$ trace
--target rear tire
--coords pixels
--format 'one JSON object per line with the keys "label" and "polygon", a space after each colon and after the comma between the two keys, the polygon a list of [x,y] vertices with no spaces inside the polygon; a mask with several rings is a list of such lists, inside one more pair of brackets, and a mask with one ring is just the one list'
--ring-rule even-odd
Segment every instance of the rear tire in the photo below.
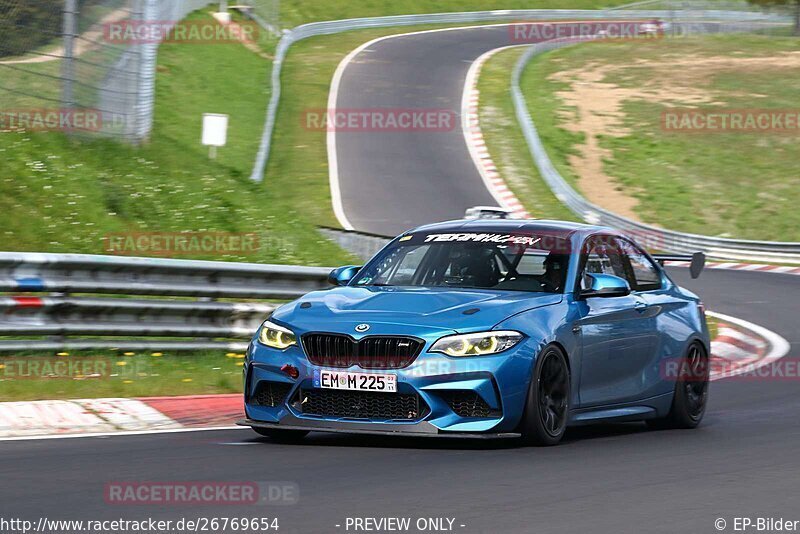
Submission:
{"label": "rear tire", "polygon": [[695,342],[688,349],[686,355],[681,362],[672,404],[669,414],[663,418],[647,420],[647,425],[653,429],[693,429],[699,425],[704,415],[707,403],[710,367],[708,354],[705,348],[701,343]]}
{"label": "rear tire", "polygon": [[308,435],[309,431],[293,430],[271,429],[256,427],[251,427],[255,432],[261,436],[268,437],[273,441],[281,443],[296,443],[302,441],[304,437]]}
{"label": "rear tire", "polygon": [[570,376],[566,356],[558,347],[552,345],[545,348],[537,359],[527,397],[522,421],[520,425],[520,432],[525,443],[537,446],[550,446],[558,444],[565,433],[569,414],[570,388]]}

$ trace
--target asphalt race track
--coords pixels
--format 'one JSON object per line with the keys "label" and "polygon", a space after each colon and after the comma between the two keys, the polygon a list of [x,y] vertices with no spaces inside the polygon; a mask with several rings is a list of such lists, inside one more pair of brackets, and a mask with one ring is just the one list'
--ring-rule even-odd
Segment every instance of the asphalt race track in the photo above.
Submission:
{"label": "asphalt race track", "polygon": [[[412,226],[463,217],[465,209],[477,205],[498,205],[485,186],[470,157],[459,120],[455,120],[450,131],[342,132],[336,134],[338,170],[344,210],[354,229],[385,235],[396,235]],[[471,63],[488,50],[513,44],[506,25],[455,31],[432,32],[396,37],[376,42],[359,52],[342,72],[335,109],[369,109],[376,108],[449,110],[460,116],[464,83]]]}
{"label": "asphalt race track", "polygon": [[[4,475],[0,499],[3,516],[60,519],[165,518],[257,515],[279,517],[282,532],[338,532],[346,517],[371,516],[454,517],[461,532],[670,532],[715,532],[713,523],[719,516],[730,520],[735,516],[791,517],[797,510],[800,469],[797,452],[800,441],[800,398],[797,383],[776,381],[743,382],[725,381],[712,383],[709,410],[703,425],[695,431],[649,431],[640,423],[570,429],[564,444],[553,448],[522,448],[511,442],[494,443],[313,434],[301,445],[279,445],[253,435],[250,429],[136,436],[0,442],[0,459]],[[703,295],[711,309],[765,325],[791,341],[794,355],[800,345],[800,330],[796,318],[800,279],[796,276],[708,270],[698,281],[690,281],[685,269],[672,270],[677,280]],[[188,481],[288,481],[299,485],[300,504],[274,507],[191,506],[159,507],[110,505],[103,500],[106,483],[144,481]]]}
{"label": "asphalt race track", "polygon": [[[709,408],[703,425],[695,431],[649,431],[640,423],[570,429],[562,446],[547,448],[523,448],[514,443],[365,437],[313,434],[301,445],[280,445],[255,436],[249,429],[135,436],[0,442],[0,463],[3,475],[0,493],[0,517],[75,519],[238,517],[278,517],[282,532],[320,533],[344,531],[346,517],[454,517],[455,532],[499,532],[568,533],[716,532],[715,519],[724,518],[732,530],[734,516],[798,518],[800,419],[799,385],[793,381],[723,381],[712,383]],[[345,206],[357,228],[380,232],[399,230],[407,225],[461,215],[465,206],[490,202],[457,132],[444,155],[422,139],[400,151],[400,134],[384,148],[376,135],[363,144],[340,144]],[[397,106],[456,106],[469,62],[487,49],[505,44],[505,28],[442,33],[387,41],[369,56],[370,62],[352,65],[377,84],[361,87],[360,95],[376,100],[378,86],[397,96]],[[800,347],[800,329],[797,318],[800,276],[709,270],[698,280],[689,280],[687,269],[672,269],[675,280],[700,294],[710,310],[736,316],[774,330],[792,343],[791,358]],[[261,507],[257,506],[119,506],[104,502],[106,483],[188,481],[277,481],[297,484],[301,496],[297,505]],[[389,57],[397,61],[402,72],[396,75],[381,67]],[[346,87],[357,80],[344,77],[340,99],[355,98]],[[406,83],[412,68],[420,69],[413,85]],[[380,189],[393,201],[374,199]],[[392,224],[378,224],[381,212]],[[364,105],[364,100],[348,101],[347,106]],[[413,160],[406,156],[407,149],[419,155]]]}

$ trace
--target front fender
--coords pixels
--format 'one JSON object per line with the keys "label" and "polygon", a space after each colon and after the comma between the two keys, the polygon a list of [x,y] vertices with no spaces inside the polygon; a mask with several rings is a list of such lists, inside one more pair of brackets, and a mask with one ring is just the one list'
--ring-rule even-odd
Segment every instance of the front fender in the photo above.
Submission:
{"label": "front fender", "polygon": [[[560,303],[530,310],[511,317],[495,326],[495,330],[514,330],[524,333],[527,337],[525,342],[529,359],[526,366],[527,374],[520,379],[524,381],[524,390],[526,394],[530,387],[536,359],[546,346],[553,344],[559,346],[566,355],[570,369],[571,389],[570,405],[574,407],[579,405],[580,353],[580,340],[578,335],[572,330],[573,324],[578,318],[577,313],[570,305],[565,297]],[[524,408],[526,395],[515,397],[515,413],[519,413],[520,419]]]}

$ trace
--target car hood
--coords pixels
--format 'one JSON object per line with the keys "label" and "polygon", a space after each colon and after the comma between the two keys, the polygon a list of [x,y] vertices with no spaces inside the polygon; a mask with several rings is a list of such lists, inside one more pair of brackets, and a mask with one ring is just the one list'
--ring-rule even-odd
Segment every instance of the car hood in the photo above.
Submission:
{"label": "car hood", "polygon": [[370,325],[369,334],[413,334],[414,330],[468,332],[490,329],[507,318],[527,310],[555,304],[562,300],[564,295],[526,292],[439,288],[359,287],[341,287],[330,290],[313,292],[275,311],[271,318],[293,328],[300,334],[311,331],[345,332],[353,334],[356,325],[366,323]]}

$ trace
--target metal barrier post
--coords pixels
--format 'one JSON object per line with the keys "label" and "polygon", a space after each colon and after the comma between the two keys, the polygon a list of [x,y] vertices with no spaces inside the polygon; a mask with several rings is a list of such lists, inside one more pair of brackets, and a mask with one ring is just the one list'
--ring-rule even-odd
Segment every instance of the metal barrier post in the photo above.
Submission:
{"label": "metal barrier post", "polygon": [[[145,142],[149,137],[152,128],[155,96],[155,81],[157,62],[158,43],[144,43],[138,45],[140,52],[137,98],[135,109],[136,130],[134,134],[136,142]],[[159,12],[157,0],[140,0],[141,4],[142,22],[148,22],[157,21]]]}
{"label": "metal barrier post", "polygon": [[66,109],[73,108],[75,104],[74,95],[75,65],[75,40],[77,33],[77,19],[78,9],[77,0],[64,0],[63,23],[64,55],[62,78],[62,106]]}

